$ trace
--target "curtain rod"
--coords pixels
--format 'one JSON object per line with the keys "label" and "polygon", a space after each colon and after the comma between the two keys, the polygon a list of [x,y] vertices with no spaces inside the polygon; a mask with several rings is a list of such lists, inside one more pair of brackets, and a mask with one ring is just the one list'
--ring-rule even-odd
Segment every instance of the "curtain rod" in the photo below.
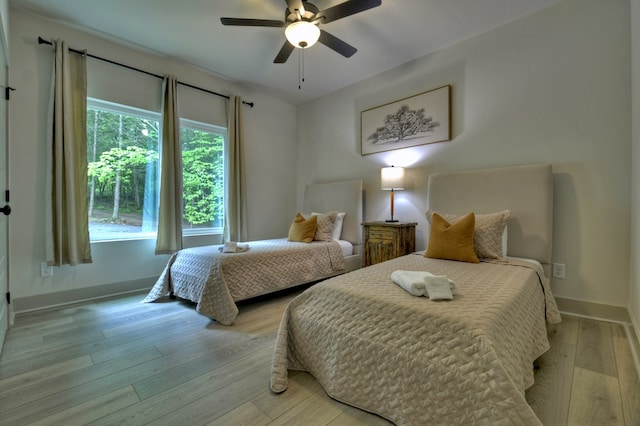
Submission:
{"label": "curtain rod", "polygon": [[[91,58],[95,59],[142,73],[161,79],[164,79],[164,76],[147,71],[128,65],[124,64],[111,60],[91,54],[85,51],[69,48],[70,51],[80,54],[85,55]],[[178,84],[194,89],[227,99],[231,98],[227,95],[226,95],[212,91],[186,83],[178,81]],[[45,44],[52,45],[52,42],[45,39],[39,36],[38,39],[38,44]],[[253,108],[255,103],[249,102],[243,100],[242,103],[247,105]]]}

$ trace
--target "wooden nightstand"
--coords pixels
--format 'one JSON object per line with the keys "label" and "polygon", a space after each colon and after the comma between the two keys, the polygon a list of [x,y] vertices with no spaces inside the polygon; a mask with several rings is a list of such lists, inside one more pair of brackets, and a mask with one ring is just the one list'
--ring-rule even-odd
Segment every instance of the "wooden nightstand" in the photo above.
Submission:
{"label": "wooden nightstand", "polygon": [[364,228],[364,266],[368,266],[408,254],[415,251],[415,228],[418,223],[396,222],[370,221],[362,224]]}

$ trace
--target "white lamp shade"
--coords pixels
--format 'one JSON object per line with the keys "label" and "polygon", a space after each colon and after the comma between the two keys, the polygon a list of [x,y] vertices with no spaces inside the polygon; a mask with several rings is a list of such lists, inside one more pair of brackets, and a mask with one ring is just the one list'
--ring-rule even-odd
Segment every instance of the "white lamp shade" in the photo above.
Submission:
{"label": "white lamp shade", "polygon": [[381,169],[381,190],[400,190],[404,189],[404,173],[405,169],[401,167],[385,167]]}
{"label": "white lamp shade", "polygon": [[304,21],[297,21],[287,26],[285,30],[285,35],[288,41],[295,47],[304,49],[310,47],[316,43],[320,35],[320,30],[318,26],[310,22]]}

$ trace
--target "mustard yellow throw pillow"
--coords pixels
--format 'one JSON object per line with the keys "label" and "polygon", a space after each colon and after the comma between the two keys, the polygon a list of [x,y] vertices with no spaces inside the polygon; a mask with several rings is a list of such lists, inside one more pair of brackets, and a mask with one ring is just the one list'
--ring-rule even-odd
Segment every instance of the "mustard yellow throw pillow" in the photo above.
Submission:
{"label": "mustard yellow throw pillow", "polygon": [[473,211],[453,224],[448,223],[442,216],[433,212],[428,248],[425,254],[426,257],[475,263],[480,263],[475,251],[474,246],[475,216]]}
{"label": "mustard yellow throw pillow", "polygon": [[294,242],[304,242],[309,243],[313,241],[316,232],[317,222],[317,216],[312,216],[307,219],[306,220],[302,214],[298,213],[291,224],[288,235],[288,240]]}

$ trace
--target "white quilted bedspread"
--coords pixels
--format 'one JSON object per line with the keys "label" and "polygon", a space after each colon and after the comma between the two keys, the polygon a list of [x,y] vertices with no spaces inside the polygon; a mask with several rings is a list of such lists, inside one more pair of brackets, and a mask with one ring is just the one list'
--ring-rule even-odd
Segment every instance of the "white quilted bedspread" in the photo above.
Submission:
{"label": "white quilted bedspread", "polygon": [[197,311],[212,318],[225,325],[231,324],[239,312],[235,302],[324,277],[345,268],[344,260],[340,246],[337,242],[319,242],[307,243],[289,242],[286,238],[248,242],[250,249],[240,253],[221,253],[218,246],[209,246],[184,249],[173,255],[159,278],[143,302],[152,302],[172,292],[175,296],[197,302]]}
{"label": "white quilted bedspread", "polygon": [[[545,319],[552,324],[561,320],[546,278],[540,279],[542,272],[519,264],[487,263],[474,264],[433,259],[413,254],[339,276],[312,287],[291,302],[283,315],[274,350],[270,387],[275,392],[286,391],[289,369],[307,371],[313,375],[331,397],[382,416],[399,425],[526,425],[541,424],[524,398],[524,390],[533,384],[533,361],[549,349]],[[452,301],[431,301],[424,297],[413,297],[391,281],[390,276],[394,270],[422,270],[446,275],[458,284],[458,293]]]}

